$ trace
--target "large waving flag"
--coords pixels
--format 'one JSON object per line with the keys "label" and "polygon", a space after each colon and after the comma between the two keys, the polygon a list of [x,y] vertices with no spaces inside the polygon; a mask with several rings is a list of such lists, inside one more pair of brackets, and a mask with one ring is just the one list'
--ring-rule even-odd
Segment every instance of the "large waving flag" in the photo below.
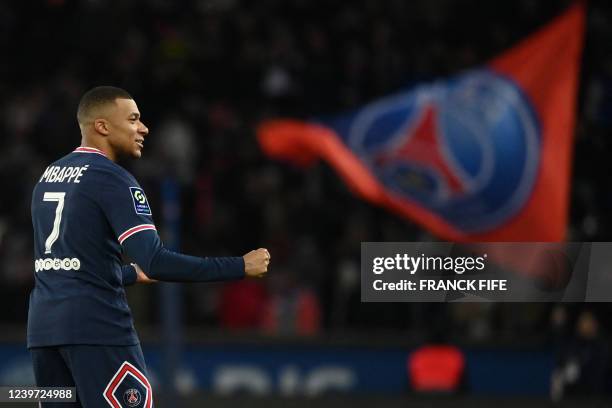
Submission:
{"label": "large waving flag", "polygon": [[564,239],[568,213],[569,186],[579,67],[584,27],[584,6],[577,3],[552,22],[484,66],[442,81],[423,85],[375,101],[349,114],[323,121],[274,120],[263,122],[258,129],[258,138],[263,151],[271,157],[308,165],[321,158],[330,163],[356,194],[418,223],[440,237],[451,241],[559,241]]}

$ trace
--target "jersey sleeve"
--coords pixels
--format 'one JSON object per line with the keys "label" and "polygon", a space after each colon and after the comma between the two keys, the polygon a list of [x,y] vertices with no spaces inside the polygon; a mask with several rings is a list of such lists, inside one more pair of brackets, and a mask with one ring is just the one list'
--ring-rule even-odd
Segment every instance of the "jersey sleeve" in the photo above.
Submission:
{"label": "jersey sleeve", "polygon": [[117,240],[121,245],[127,239],[136,234],[143,233],[153,233],[157,230],[153,221],[151,209],[144,191],[139,185],[129,178],[110,172],[102,174],[96,187],[101,206],[109,222]]}
{"label": "jersey sleeve", "polygon": [[[245,277],[243,257],[197,257],[182,254],[166,249],[163,245],[157,233],[152,217],[151,210],[143,190],[135,183],[131,184],[129,178],[123,178],[113,174],[101,181],[99,188],[100,203],[118,241],[129,258],[142,268],[149,278],[164,281],[185,282],[192,281],[196,282],[234,280]],[[129,274],[125,277],[124,282],[131,282],[133,275]]]}
{"label": "jersey sleeve", "polygon": [[196,257],[175,252],[164,248],[162,243],[157,234],[137,234],[123,242],[123,247],[127,255],[140,266],[149,278],[162,281],[175,282],[200,282],[223,281],[240,279],[245,276],[244,261],[242,257]]}

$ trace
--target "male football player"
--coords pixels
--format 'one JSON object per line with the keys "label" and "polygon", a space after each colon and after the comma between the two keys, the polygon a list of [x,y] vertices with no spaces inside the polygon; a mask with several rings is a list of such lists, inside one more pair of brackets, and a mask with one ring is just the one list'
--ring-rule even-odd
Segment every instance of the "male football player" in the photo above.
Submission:
{"label": "male football player", "polygon": [[[148,130],[142,121],[136,102],[127,92],[118,88],[105,86],[94,88],[83,95],[78,107],[77,117],[82,136],[81,146],[47,167],[34,188],[31,207],[34,234],[35,284],[30,296],[27,342],[32,357],[37,387],[77,387],[77,403],[56,403],[61,407],[153,407],[153,396],[142,353],[126,298],[124,287],[137,282],[168,281],[179,282],[218,281],[263,276],[267,271],[270,255],[266,249],[260,248],[240,257],[194,257],[166,250],[159,238],[146,195],[134,177],[116,162],[121,158],[140,158]],[[135,264],[123,265],[122,253],[126,254]],[[42,406],[50,407],[55,404],[48,402]]]}

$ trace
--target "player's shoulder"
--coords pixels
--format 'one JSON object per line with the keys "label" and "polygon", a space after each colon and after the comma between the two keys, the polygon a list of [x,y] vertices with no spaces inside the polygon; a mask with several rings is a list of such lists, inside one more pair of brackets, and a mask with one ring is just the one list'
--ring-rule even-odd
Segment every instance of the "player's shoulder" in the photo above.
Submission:
{"label": "player's shoulder", "polygon": [[79,147],[70,153],[49,165],[45,170],[39,182],[46,183],[64,183],[78,185],[80,186],[80,191],[105,191],[112,190],[120,186],[133,186],[140,187],[135,178],[130,172],[120,165],[111,160],[101,150],[84,147]]}
{"label": "player's shoulder", "polygon": [[70,156],[74,157],[81,165],[85,165],[88,167],[89,179],[98,183],[110,182],[115,183],[118,181],[122,181],[128,184],[133,184],[137,182],[134,177],[130,172],[120,165],[111,160],[102,152],[96,149],[79,147]]}
{"label": "player's shoulder", "polygon": [[97,160],[94,162],[92,162],[90,167],[93,172],[103,177],[109,177],[111,181],[119,179],[129,183],[135,182],[134,176],[126,169],[120,165],[108,159],[106,160]]}

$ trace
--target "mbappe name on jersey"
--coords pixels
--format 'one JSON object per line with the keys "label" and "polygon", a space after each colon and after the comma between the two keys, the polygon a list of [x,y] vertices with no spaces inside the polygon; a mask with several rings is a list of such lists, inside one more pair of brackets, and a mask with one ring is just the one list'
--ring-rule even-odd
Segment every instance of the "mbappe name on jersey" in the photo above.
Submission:
{"label": "mbappe name on jersey", "polygon": [[48,166],[38,182],[56,183],[63,182],[72,183],[80,183],[80,179],[88,168],[89,164],[81,167],[63,166]]}

